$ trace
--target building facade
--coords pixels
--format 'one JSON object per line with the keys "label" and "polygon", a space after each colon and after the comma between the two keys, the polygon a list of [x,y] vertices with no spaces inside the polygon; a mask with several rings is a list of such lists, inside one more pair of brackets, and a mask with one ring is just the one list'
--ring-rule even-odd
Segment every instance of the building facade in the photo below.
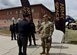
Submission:
{"label": "building facade", "polygon": [[[36,5],[31,5],[32,13],[33,19],[42,19],[44,14],[46,14],[53,19],[54,13],[55,12],[52,12],[43,5],[41,4],[34,4]],[[22,10],[21,12],[22,7],[16,7],[12,8],[2,9],[0,11],[0,20],[12,19],[10,18],[15,17],[17,20],[17,18],[21,18],[22,16]]]}
{"label": "building facade", "polygon": [[[14,8],[1,9],[0,12],[0,29],[6,29],[4,28],[9,29],[11,23],[12,25],[13,22],[12,17],[17,18],[15,19],[22,18],[22,7],[12,7]],[[36,27],[38,23],[39,18],[40,19],[42,20],[44,14],[47,14],[50,18],[51,16],[51,20],[54,20],[55,15],[54,17],[54,12],[52,12],[43,5],[41,4],[34,4],[36,5],[31,5],[32,12],[33,20],[35,24]],[[16,22],[16,21],[15,20],[15,22]]]}

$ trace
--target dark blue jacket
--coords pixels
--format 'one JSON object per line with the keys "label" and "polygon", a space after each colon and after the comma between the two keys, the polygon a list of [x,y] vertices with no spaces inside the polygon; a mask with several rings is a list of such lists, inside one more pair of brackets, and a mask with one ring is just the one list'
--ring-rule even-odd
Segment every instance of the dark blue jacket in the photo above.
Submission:
{"label": "dark blue jacket", "polygon": [[30,23],[26,20],[25,19],[20,21],[16,24],[16,33],[18,33],[22,35],[27,36],[30,32]]}
{"label": "dark blue jacket", "polygon": [[16,24],[11,24],[10,27],[10,31],[12,32],[16,32]]}

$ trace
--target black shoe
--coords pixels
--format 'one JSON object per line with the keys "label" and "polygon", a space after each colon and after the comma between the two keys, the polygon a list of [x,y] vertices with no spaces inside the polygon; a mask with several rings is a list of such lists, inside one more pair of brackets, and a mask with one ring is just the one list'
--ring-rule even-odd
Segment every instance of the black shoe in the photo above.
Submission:
{"label": "black shoe", "polygon": [[23,55],[22,51],[20,54],[19,52],[19,55]]}
{"label": "black shoe", "polygon": [[16,40],[18,39],[13,39]]}
{"label": "black shoe", "polygon": [[11,40],[13,40],[12,38]]}
{"label": "black shoe", "polygon": [[37,45],[35,44],[34,44],[35,46]]}
{"label": "black shoe", "polygon": [[24,54],[22,55],[26,55],[28,54]]}

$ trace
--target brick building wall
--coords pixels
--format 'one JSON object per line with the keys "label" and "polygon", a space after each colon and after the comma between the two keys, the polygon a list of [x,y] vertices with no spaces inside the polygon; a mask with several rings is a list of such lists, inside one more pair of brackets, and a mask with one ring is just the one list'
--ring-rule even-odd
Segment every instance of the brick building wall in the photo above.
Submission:
{"label": "brick building wall", "polygon": [[[15,17],[17,20],[17,18],[21,18],[22,16],[22,10],[21,12],[22,8],[20,7],[15,7],[13,8],[1,9],[0,12],[0,27],[1,25],[8,26],[9,27],[11,23],[12,25],[12,19],[11,21],[12,17]],[[34,4],[36,5],[31,5],[32,12],[33,20],[36,26],[38,22],[38,19],[42,19],[44,14],[46,14],[51,17],[54,17],[54,12],[52,12],[43,5],[41,4]],[[51,18],[52,21],[54,18]]]}
{"label": "brick building wall", "polygon": [[[17,18],[22,17],[22,13],[21,9],[23,8],[20,7],[16,7],[12,8],[4,9],[0,10],[0,20],[9,19],[11,19],[13,17]],[[53,16],[53,12],[52,12],[46,8],[46,7],[41,4],[37,4],[35,5],[31,5],[32,11],[32,15],[34,19],[38,19],[43,17],[44,14],[48,14],[51,18]]]}

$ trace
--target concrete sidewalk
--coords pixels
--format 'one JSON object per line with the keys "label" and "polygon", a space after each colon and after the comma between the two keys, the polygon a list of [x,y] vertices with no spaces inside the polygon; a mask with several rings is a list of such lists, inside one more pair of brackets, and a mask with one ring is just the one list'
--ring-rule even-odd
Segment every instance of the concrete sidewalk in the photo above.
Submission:
{"label": "concrete sidewalk", "polygon": [[[15,40],[11,41],[10,38],[11,37],[5,36],[0,36],[0,55],[18,55],[18,50],[17,41]],[[77,45],[67,44],[52,44],[52,48],[50,50],[50,55],[77,55]],[[37,41],[36,39],[37,43],[37,46],[33,46],[29,47],[28,45],[28,50],[27,51],[28,55],[40,55],[40,54],[42,51],[41,44],[40,46],[41,42],[39,38]]]}

